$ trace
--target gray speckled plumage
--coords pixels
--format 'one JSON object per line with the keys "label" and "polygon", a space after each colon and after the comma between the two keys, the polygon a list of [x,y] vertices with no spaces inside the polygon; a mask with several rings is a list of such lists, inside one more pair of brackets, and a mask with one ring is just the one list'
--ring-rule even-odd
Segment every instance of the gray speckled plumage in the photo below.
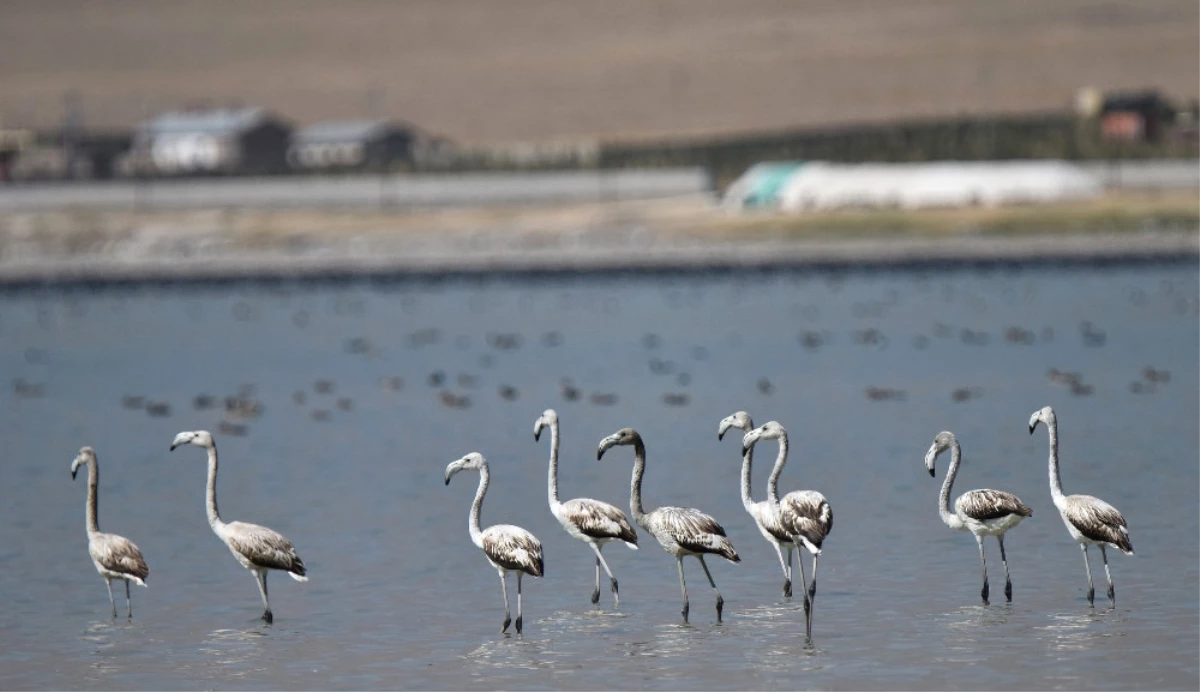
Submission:
{"label": "gray speckled plumage", "polygon": [[149,569],[138,547],[131,540],[115,534],[96,532],[89,537],[89,554],[101,573],[108,572],[120,577],[127,578],[143,586],[149,574]]}
{"label": "gray speckled plumage", "polygon": [[1111,544],[1127,554],[1133,554],[1134,551],[1125,518],[1111,505],[1098,498],[1087,495],[1066,495],[1061,511],[1062,517],[1084,537],[1093,542]]}
{"label": "gray speckled plumage", "polygon": [[780,499],[781,512],[781,521],[786,532],[793,536],[801,537],[809,542],[819,551],[825,539],[831,531],[833,518],[831,506],[821,493],[814,491],[793,491]]}
{"label": "gray speckled plumage", "polygon": [[544,562],[542,546],[536,537],[525,529],[512,525],[501,524],[490,526],[482,532],[482,548],[486,556],[494,563],[507,570],[523,572],[535,577],[544,577]]}
{"label": "gray speckled plumage", "polygon": [[754,504],[755,511],[753,515],[761,527],[777,541],[784,544],[791,544],[793,536],[785,526],[778,508],[772,508],[770,501],[761,501]]}
{"label": "gray speckled plumage", "polygon": [[561,503],[561,513],[585,535],[592,538],[619,540],[636,547],[639,538],[624,512],[610,504],[587,498],[577,498]]}
{"label": "gray speckled plumage", "polygon": [[955,502],[956,511],[979,522],[1002,518],[1009,515],[1018,515],[1024,517],[1032,517],[1032,509],[1026,505],[1016,496],[1007,492],[989,489],[981,489],[967,492],[959,496]]}
{"label": "gray speckled plumage", "polygon": [[263,526],[237,521],[223,524],[220,534],[236,557],[245,560],[247,567],[281,570],[297,577],[306,577],[306,569],[292,542],[277,532]]}
{"label": "gray speckled plumage", "polygon": [[675,546],[691,554],[715,554],[733,562],[741,562],[740,557],[727,537],[725,529],[712,517],[694,509],[668,506],[658,508],[646,514],[640,523],[670,552],[676,552]]}

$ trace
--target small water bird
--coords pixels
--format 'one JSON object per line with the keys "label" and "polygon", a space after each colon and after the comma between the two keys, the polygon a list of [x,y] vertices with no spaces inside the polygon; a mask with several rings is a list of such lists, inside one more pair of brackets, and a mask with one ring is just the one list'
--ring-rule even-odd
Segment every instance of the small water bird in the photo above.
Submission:
{"label": "small water bird", "polygon": [[689,604],[682,560],[683,556],[695,556],[700,563],[715,594],[718,623],[722,620],[723,599],[704,560],[704,554],[716,554],[732,562],[741,562],[723,527],[712,517],[694,509],[675,507],[661,507],[648,513],[643,510],[641,488],[645,467],[645,446],[638,432],[631,428],[624,428],[601,440],[596,456],[599,460],[608,448],[619,445],[634,447],[635,461],[631,482],[630,510],[635,522],[652,535],[666,551],[676,557],[683,599],[682,616],[687,622],[689,611]]}
{"label": "small water bird", "polygon": [[600,571],[602,566],[609,577],[615,604],[619,604],[618,582],[600,552],[605,544],[614,540],[620,540],[630,548],[636,550],[638,537],[624,512],[610,504],[587,498],[579,498],[560,503],[558,485],[559,419],[555,410],[547,408],[535,423],[534,432],[535,441],[539,439],[542,429],[549,426],[551,434],[551,446],[548,476],[549,505],[553,515],[571,536],[590,545],[596,557],[596,571],[595,588],[591,597],[592,604],[598,603],[600,596]]}
{"label": "small water bird", "polygon": [[982,567],[983,582],[981,596],[984,604],[989,604],[989,589],[983,539],[987,535],[995,536],[999,544],[1006,577],[1005,590],[1006,600],[1012,601],[1012,587],[1004,544],[1004,534],[1025,518],[1032,516],[1032,510],[1016,496],[1007,492],[988,489],[973,490],[963,494],[956,499],[953,513],[950,508],[949,496],[961,462],[961,448],[955,436],[950,431],[943,431],[936,436],[925,458],[925,465],[931,476],[935,477],[935,460],[945,449],[951,449],[951,463],[939,495],[939,513],[942,520],[949,528],[972,532],[977,541]]}
{"label": "small water bird", "polygon": [[[798,551],[803,548],[813,556],[813,577],[811,582],[806,582],[801,554],[797,555],[805,598],[804,603],[806,626],[806,638],[811,640],[812,614],[815,598],[818,561],[824,541],[832,529],[832,509],[825,497],[817,491],[807,490],[793,491],[780,499],[777,485],[788,455],[788,439],[786,429],[776,421],[772,421],[748,432],[743,436],[743,460],[751,453],[751,448],[760,440],[776,439],[779,443],[779,450],[775,465],[769,478],[767,491],[768,501],[778,514],[780,527]],[[790,547],[788,573],[790,579]]]}
{"label": "small water bird", "polygon": [[1108,584],[1107,593],[1111,606],[1115,607],[1115,590],[1106,556],[1106,545],[1110,545],[1128,555],[1133,555],[1134,551],[1126,520],[1120,512],[1108,503],[1089,495],[1064,495],[1059,470],[1057,425],[1055,412],[1048,406],[1033,413],[1029,422],[1029,431],[1032,435],[1040,421],[1047,426],[1049,437],[1049,481],[1052,498],[1070,534],[1081,545],[1088,581],[1087,597],[1090,605],[1094,605],[1094,589],[1087,552],[1088,545],[1097,545],[1101,553]]}
{"label": "small water bird", "polygon": [[212,435],[206,430],[180,432],[174,439],[170,447],[171,452],[183,444],[190,444],[207,450],[208,468],[206,499],[206,511],[209,524],[213,531],[227,546],[237,561],[255,575],[265,609],[262,618],[269,624],[273,622],[273,615],[268,598],[267,575],[269,570],[282,570],[297,581],[308,582],[307,571],[292,542],[280,534],[266,527],[237,521],[226,523],[219,516],[216,497],[216,482],[218,466],[217,449]]}
{"label": "small water bird", "polygon": [[132,618],[130,582],[146,587],[149,570],[141,552],[135,544],[123,536],[100,532],[98,527],[97,510],[98,464],[95,452],[90,446],[83,446],[71,465],[71,476],[74,481],[79,467],[86,464],[88,468],[88,487],[86,505],[86,529],[88,537],[88,551],[98,573],[105,579],[112,609],[112,616],[116,617],[117,613],[111,584],[113,579],[124,580],[127,599],[128,617]]}
{"label": "small water bird", "polygon": [[499,524],[481,530],[480,521],[481,506],[489,484],[489,472],[486,459],[480,453],[471,453],[447,465],[445,472],[445,484],[449,485],[452,476],[463,470],[479,470],[480,482],[470,510],[468,528],[473,543],[483,551],[490,564],[496,569],[500,576],[505,604],[505,617],[501,632],[505,632],[512,622],[507,591],[506,577],[509,572],[515,572],[517,576],[517,616],[515,624],[517,633],[522,633],[522,576],[526,574],[541,578],[544,574],[544,564],[542,544],[533,534],[515,525]]}

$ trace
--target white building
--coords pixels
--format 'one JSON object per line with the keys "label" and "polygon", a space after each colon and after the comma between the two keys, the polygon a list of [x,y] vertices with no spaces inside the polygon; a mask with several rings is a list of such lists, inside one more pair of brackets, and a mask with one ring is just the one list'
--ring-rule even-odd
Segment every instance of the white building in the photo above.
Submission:
{"label": "white building", "polygon": [[763,207],[795,212],[856,208],[902,208],[907,209],[1020,204],[1092,197],[1100,193],[1101,185],[1094,177],[1078,166],[1062,161],[1024,161],[950,162],[843,164],[818,161],[769,163],[753,166],[730,187],[725,196],[725,206],[736,209]]}

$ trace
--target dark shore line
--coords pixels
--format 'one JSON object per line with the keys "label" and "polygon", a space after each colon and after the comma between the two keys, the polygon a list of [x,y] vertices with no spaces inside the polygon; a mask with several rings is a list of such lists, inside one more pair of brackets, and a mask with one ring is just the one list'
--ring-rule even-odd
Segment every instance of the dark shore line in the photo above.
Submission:
{"label": "dark shore line", "polygon": [[388,284],[481,278],[540,280],[569,278],[747,273],[806,271],[832,273],[868,271],[983,270],[1056,267],[1075,268],[1194,264],[1200,269],[1200,233],[1173,233],[1148,235],[1054,235],[993,238],[916,239],[857,241],[784,240],[735,244],[727,241],[651,248],[616,248],[545,251],[526,254],[515,252],[400,256],[291,257],[271,255],[255,258],[224,256],[199,261],[176,258],[147,258],[136,261],[108,261],[101,257],[0,266],[0,293],[48,290],[94,291],[148,287],[218,287],[236,285],[277,286],[296,283],[313,285],[360,283]]}

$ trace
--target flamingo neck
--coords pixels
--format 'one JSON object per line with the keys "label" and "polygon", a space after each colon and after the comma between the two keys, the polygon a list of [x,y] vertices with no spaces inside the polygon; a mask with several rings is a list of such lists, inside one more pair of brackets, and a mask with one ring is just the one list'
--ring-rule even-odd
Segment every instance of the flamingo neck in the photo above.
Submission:
{"label": "flamingo neck", "polygon": [[750,447],[746,448],[743,457],[741,473],[741,498],[743,505],[747,512],[754,513],[753,506],[751,482],[752,474],[753,453],[754,447],[752,444]]}
{"label": "flamingo neck", "polygon": [[556,419],[550,426],[551,436],[551,446],[548,475],[548,496],[549,502],[552,507],[559,504],[558,469],[559,445],[559,425]]}
{"label": "flamingo neck", "polygon": [[778,453],[776,461],[768,480],[767,491],[769,501],[774,504],[778,504],[779,500],[778,489],[778,480],[781,474],[787,459],[788,449],[788,440],[786,432],[781,432],[778,439],[779,445]]}
{"label": "flamingo neck", "polygon": [[480,479],[476,495],[472,504],[469,519],[469,525],[468,527],[471,539],[476,546],[482,548],[482,531],[480,521],[482,503],[489,484],[489,471],[487,465],[485,464],[480,467]]}
{"label": "flamingo neck", "polygon": [[1049,446],[1049,479],[1052,498],[1056,506],[1061,506],[1066,499],[1062,487],[1059,464],[1058,445],[1057,424],[1055,418],[1050,418],[1046,423],[1048,428]]}
{"label": "flamingo neck", "polygon": [[641,487],[645,468],[645,447],[640,437],[634,441],[635,463],[631,480],[630,510],[636,523],[645,527],[644,519],[646,515],[643,508]]}
{"label": "flamingo neck", "polygon": [[88,485],[86,507],[86,529],[89,536],[99,532],[98,523],[97,497],[98,491],[98,465],[93,459],[87,459],[88,471]]}
{"label": "flamingo neck", "polygon": [[964,525],[957,515],[950,508],[950,496],[952,487],[959,469],[961,458],[961,447],[955,438],[951,446],[951,462],[939,496],[939,514],[943,522],[948,526],[954,529],[961,529]]}
{"label": "flamingo neck", "polygon": [[215,442],[207,449],[208,463],[208,470],[206,494],[206,510],[208,522],[213,530],[217,531],[223,523],[219,515],[216,496],[216,483],[218,467],[218,457]]}

